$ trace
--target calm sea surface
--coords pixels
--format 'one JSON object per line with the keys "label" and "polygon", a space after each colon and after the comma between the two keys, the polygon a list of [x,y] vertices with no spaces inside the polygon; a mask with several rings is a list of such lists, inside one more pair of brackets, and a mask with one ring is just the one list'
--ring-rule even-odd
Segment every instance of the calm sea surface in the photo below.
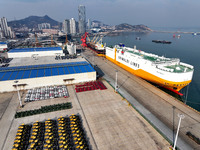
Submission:
{"label": "calm sea surface", "polygon": [[[149,33],[133,32],[129,33],[125,33],[121,34],[118,36],[107,36],[103,38],[104,44],[105,42],[107,46],[113,46],[116,44],[123,43],[128,47],[132,47],[136,44],[137,49],[147,52],[171,58],[179,58],[182,62],[190,64],[194,66],[194,70],[193,79],[189,86],[184,88],[180,92],[184,94],[184,96],[178,98],[180,99],[188,105],[197,110],[200,111],[200,35],[193,36],[192,34],[180,34],[180,38],[173,38],[173,34],[171,33],[161,33],[153,32]],[[165,44],[153,43],[152,40],[165,40],[170,41],[173,43],[171,44]],[[136,40],[136,36],[141,38],[141,40]],[[173,96],[178,97],[177,95],[173,95]]]}

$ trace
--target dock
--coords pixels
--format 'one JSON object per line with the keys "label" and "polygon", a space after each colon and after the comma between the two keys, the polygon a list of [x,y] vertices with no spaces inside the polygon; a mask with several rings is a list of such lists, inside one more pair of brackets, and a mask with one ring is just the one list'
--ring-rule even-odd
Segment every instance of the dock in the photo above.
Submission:
{"label": "dock", "polygon": [[[0,131],[1,135],[0,142],[0,149],[5,150],[12,149],[18,127],[22,124],[31,124],[37,121],[41,122],[50,119],[57,119],[61,116],[69,116],[73,114],[80,115],[85,132],[89,142],[90,150],[115,150],[128,149],[154,150],[156,149],[169,150],[170,144],[169,142],[173,140],[172,130],[174,125],[174,135],[177,128],[178,120],[178,114],[184,114],[185,118],[182,120],[177,145],[180,149],[186,150],[195,149],[200,149],[200,145],[186,135],[188,131],[198,138],[200,137],[199,124],[200,120],[199,113],[176,99],[141,79],[124,70],[103,57],[96,56],[96,54],[87,48],[82,55],[88,60],[98,72],[101,78],[100,79],[107,88],[106,90],[93,90],[78,92],[75,91],[76,85],[66,85],[70,96],[67,98],[57,98],[24,103],[24,98],[28,90],[20,91],[20,94],[23,100],[24,107],[20,109],[17,92],[0,93]],[[62,110],[19,118],[14,117],[16,112],[37,109],[43,106],[65,103],[70,102],[73,104],[71,109]],[[118,71],[118,88],[116,93],[114,90],[114,86],[116,71]]]}
{"label": "dock", "polygon": [[[181,120],[181,125],[179,133],[179,138],[177,143],[181,149],[200,149],[200,145],[188,136],[185,134],[189,132],[193,134],[196,138],[200,138],[200,132],[199,130],[200,126],[199,121],[200,123],[200,113],[187,105],[183,103],[161,90],[140,78],[135,76],[109,61],[103,57],[96,56],[96,54],[92,52],[88,49],[85,49],[84,56],[95,66],[98,71],[99,69],[101,74],[104,78],[108,78],[109,82],[113,83],[113,87],[115,82],[116,70],[117,70],[118,81],[118,85],[119,91],[123,92],[124,96],[128,98],[127,100],[135,107],[136,107],[138,103],[143,107],[148,110],[148,114],[145,110],[143,114],[142,113],[143,109],[139,108],[135,108],[146,118],[154,127],[157,122],[158,127],[158,131],[165,136],[167,140],[173,141],[173,136],[172,131],[174,127],[174,138],[175,136],[179,119],[178,114],[184,114],[185,118]],[[157,120],[151,120],[153,115]],[[133,99],[137,101],[135,105]],[[160,126],[161,123],[164,126]],[[185,148],[187,144],[188,148]],[[179,140],[181,139],[182,143]],[[152,114],[152,116],[149,115]],[[166,128],[161,128],[164,127]]]}
{"label": "dock", "polygon": [[[45,100],[24,103],[24,108],[19,108],[19,104],[16,92],[10,93],[1,93],[1,104],[5,103],[5,107],[1,107],[1,114],[0,127],[1,137],[0,141],[1,149],[4,150],[12,149],[12,147],[18,126],[22,124],[22,123],[27,124],[33,123],[36,121],[43,121],[49,119],[47,118],[54,119],[58,118],[61,116],[68,116],[72,114],[79,114],[83,121],[83,126],[86,132],[90,145],[90,149],[97,150],[108,150],[112,149],[116,150],[127,149],[136,149],[147,150],[145,149],[153,150],[157,149],[168,150],[170,145],[142,116],[135,110],[117,93],[115,93],[112,87],[109,83],[104,80],[102,81],[107,88],[106,90],[97,90],[80,92],[76,93],[75,89],[75,85],[71,85],[67,87],[69,94],[69,98],[60,98]],[[72,109],[63,110],[20,118],[15,119],[14,116],[16,111],[35,109],[39,108],[41,106],[51,105],[60,103],[64,102],[71,102],[73,107]],[[25,98],[26,91],[20,93],[23,99]]]}

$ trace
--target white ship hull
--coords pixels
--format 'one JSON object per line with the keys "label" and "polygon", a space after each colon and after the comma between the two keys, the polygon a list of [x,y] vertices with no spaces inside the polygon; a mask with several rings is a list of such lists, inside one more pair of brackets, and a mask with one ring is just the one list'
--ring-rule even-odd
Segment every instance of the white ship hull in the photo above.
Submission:
{"label": "white ship hull", "polygon": [[149,54],[142,51],[131,48],[125,47],[118,47],[112,48],[106,47],[106,58],[135,75],[136,75],[144,79],[157,84],[161,86],[165,87],[174,91],[178,91],[189,84],[192,80],[193,72],[194,71],[193,66],[183,63],[181,63],[179,59],[172,59],[158,56],[153,54]]}

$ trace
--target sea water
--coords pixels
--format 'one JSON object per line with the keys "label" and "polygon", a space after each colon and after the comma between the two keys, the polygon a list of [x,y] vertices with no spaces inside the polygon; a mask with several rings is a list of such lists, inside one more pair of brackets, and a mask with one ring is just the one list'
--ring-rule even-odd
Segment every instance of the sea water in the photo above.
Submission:
{"label": "sea water", "polygon": [[[124,43],[126,47],[134,47],[136,44],[136,48],[143,51],[161,56],[163,56],[171,58],[179,58],[182,62],[187,63],[194,66],[194,72],[192,82],[186,87],[179,91],[185,95],[181,97],[179,97],[175,94],[171,94],[176,97],[177,97],[185,103],[195,109],[199,111],[200,111],[200,35],[195,36],[191,34],[186,34],[182,33],[175,34],[175,37],[173,37],[174,33],[151,32],[148,33],[144,32],[128,32],[126,33],[121,33],[120,35],[116,36],[105,36],[103,39],[104,43],[106,43],[106,46],[113,46],[120,43]],[[169,44],[153,43],[152,40],[163,40],[170,41],[173,43]],[[137,36],[141,38],[141,40],[136,40]],[[178,37],[179,34],[179,39]]]}

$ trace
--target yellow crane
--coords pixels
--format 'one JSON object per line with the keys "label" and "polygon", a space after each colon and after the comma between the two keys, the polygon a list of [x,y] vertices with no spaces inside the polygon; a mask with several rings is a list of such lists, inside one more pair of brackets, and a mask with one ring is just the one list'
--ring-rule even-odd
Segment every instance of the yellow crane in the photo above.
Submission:
{"label": "yellow crane", "polygon": [[88,35],[87,36],[87,37],[89,41],[90,43],[91,41]]}
{"label": "yellow crane", "polygon": [[68,42],[68,38],[66,33],[66,35],[65,46]]}
{"label": "yellow crane", "polygon": [[35,35],[35,46],[38,47],[39,47],[39,44],[36,32]]}
{"label": "yellow crane", "polygon": [[98,35],[94,41],[94,44],[96,44],[97,39],[101,36]]}
{"label": "yellow crane", "polygon": [[51,46],[55,45],[54,44],[53,38],[53,34],[51,34]]}

